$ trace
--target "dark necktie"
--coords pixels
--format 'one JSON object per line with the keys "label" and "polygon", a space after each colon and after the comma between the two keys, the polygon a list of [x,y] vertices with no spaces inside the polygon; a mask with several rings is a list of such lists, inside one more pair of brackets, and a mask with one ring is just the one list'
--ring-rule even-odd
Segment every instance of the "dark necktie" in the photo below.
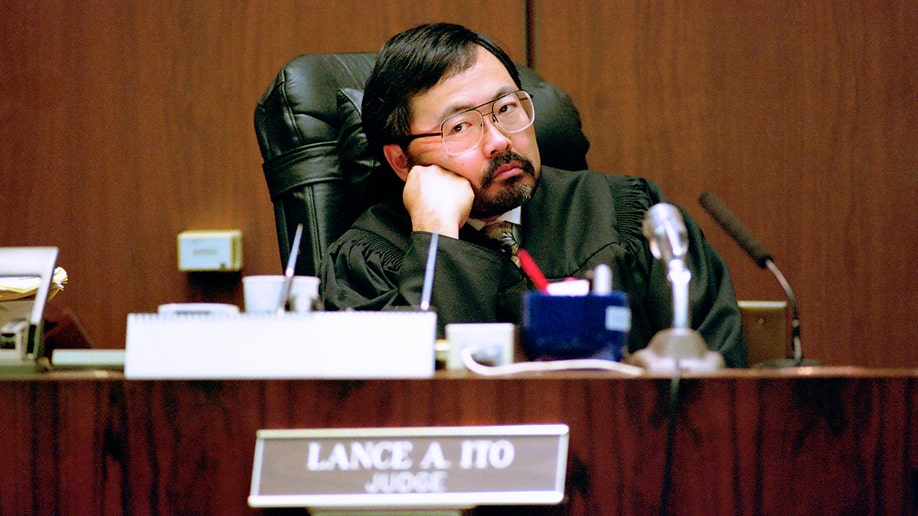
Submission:
{"label": "dark necktie", "polygon": [[518,225],[507,221],[499,221],[486,225],[482,230],[487,237],[497,242],[502,250],[506,253],[518,267],[520,264],[517,254],[519,247]]}

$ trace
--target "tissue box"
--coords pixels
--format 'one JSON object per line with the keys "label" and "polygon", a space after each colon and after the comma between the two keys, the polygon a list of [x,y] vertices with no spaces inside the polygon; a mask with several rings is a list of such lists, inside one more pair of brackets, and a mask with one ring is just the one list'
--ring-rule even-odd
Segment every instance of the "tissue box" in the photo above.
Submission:
{"label": "tissue box", "polygon": [[521,340],[524,351],[530,360],[549,359],[600,358],[617,361],[622,358],[631,321],[631,316],[627,294],[616,291],[606,295],[564,296],[546,294],[538,292],[530,292],[524,295],[521,328]]}

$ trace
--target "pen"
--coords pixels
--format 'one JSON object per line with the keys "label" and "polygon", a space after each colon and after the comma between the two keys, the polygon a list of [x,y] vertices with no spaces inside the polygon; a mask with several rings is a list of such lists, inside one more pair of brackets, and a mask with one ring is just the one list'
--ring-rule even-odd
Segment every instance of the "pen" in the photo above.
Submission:
{"label": "pen", "polygon": [[547,292],[549,283],[548,281],[530,254],[524,249],[520,248],[517,252],[517,256],[520,261],[520,266],[523,271],[530,279],[535,287],[542,292]]}

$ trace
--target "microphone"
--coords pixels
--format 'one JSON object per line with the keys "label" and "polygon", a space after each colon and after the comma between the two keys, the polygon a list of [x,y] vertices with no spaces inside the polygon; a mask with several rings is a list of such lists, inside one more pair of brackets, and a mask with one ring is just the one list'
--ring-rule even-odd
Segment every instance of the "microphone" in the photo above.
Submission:
{"label": "microphone", "polygon": [[658,203],[650,208],[646,214],[642,226],[643,232],[649,243],[653,255],[667,265],[674,260],[683,260],[688,250],[688,240],[687,231],[682,216],[675,206],[665,203]]}
{"label": "microphone", "polygon": [[688,240],[687,231],[681,214],[675,206],[665,203],[658,203],[650,208],[645,215],[642,226],[644,235],[648,241],[652,254],[666,266],[669,280],[672,286],[674,322],[673,328],[689,328],[688,287],[691,277],[691,273],[686,266],[685,257],[688,250]]}
{"label": "microphone", "polygon": [[739,246],[740,245],[759,267],[771,271],[783,289],[792,309],[792,326],[793,358],[775,360],[756,365],[756,367],[775,368],[818,365],[819,361],[803,360],[802,346],[800,334],[800,326],[797,302],[789,283],[775,264],[770,253],[763,246],[716,196],[710,192],[706,191],[699,196],[699,202],[702,206]]}
{"label": "microphone", "polygon": [[659,203],[650,208],[645,215],[642,225],[643,232],[648,241],[650,249],[655,258],[661,261],[667,269],[667,276],[671,285],[673,304],[673,326],[656,333],[646,348],[638,351],[628,357],[629,362],[655,372],[679,374],[682,369],[697,371],[713,371],[724,367],[724,361],[721,354],[708,348],[702,336],[690,327],[689,288],[691,273],[686,262],[688,247],[688,233],[680,210],[671,204]]}
{"label": "microphone", "polygon": [[772,256],[763,246],[729,210],[711,192],[705,191],[699,196],[699,201],[702,206],[722,227],[735,242],[740,245],[759,267],[763,269],[767,267],[767,262],[772,260]]}

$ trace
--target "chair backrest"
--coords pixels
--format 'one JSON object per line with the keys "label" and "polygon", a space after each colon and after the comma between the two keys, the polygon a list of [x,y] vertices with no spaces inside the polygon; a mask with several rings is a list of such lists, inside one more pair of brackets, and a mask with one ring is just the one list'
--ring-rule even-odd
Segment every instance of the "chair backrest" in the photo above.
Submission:
{"label": "chair backrest", "polygon": [[[366,208],[383,198],[400,192],[401,183],[391,170],[380,165],[368,148],[361,124],[360,112],[364,85],[371,72],[376,57],[373,53],[306,54],[294,58],[283,67],[257,104],[255,112],[255,128],[264,163],[263,168],[274,209],[281,263],[286,264],[296,227],[301,222],[305,226],[296,269],[297,275],[314,275],[326,247],[340,236]],[[543,165],[570,170],[585,169],[589,143],[582,131],[579,113],[566,93],[545,81],[531,69],[520,67],[522,86],[533,95],[536,112],[535,128]]]}

